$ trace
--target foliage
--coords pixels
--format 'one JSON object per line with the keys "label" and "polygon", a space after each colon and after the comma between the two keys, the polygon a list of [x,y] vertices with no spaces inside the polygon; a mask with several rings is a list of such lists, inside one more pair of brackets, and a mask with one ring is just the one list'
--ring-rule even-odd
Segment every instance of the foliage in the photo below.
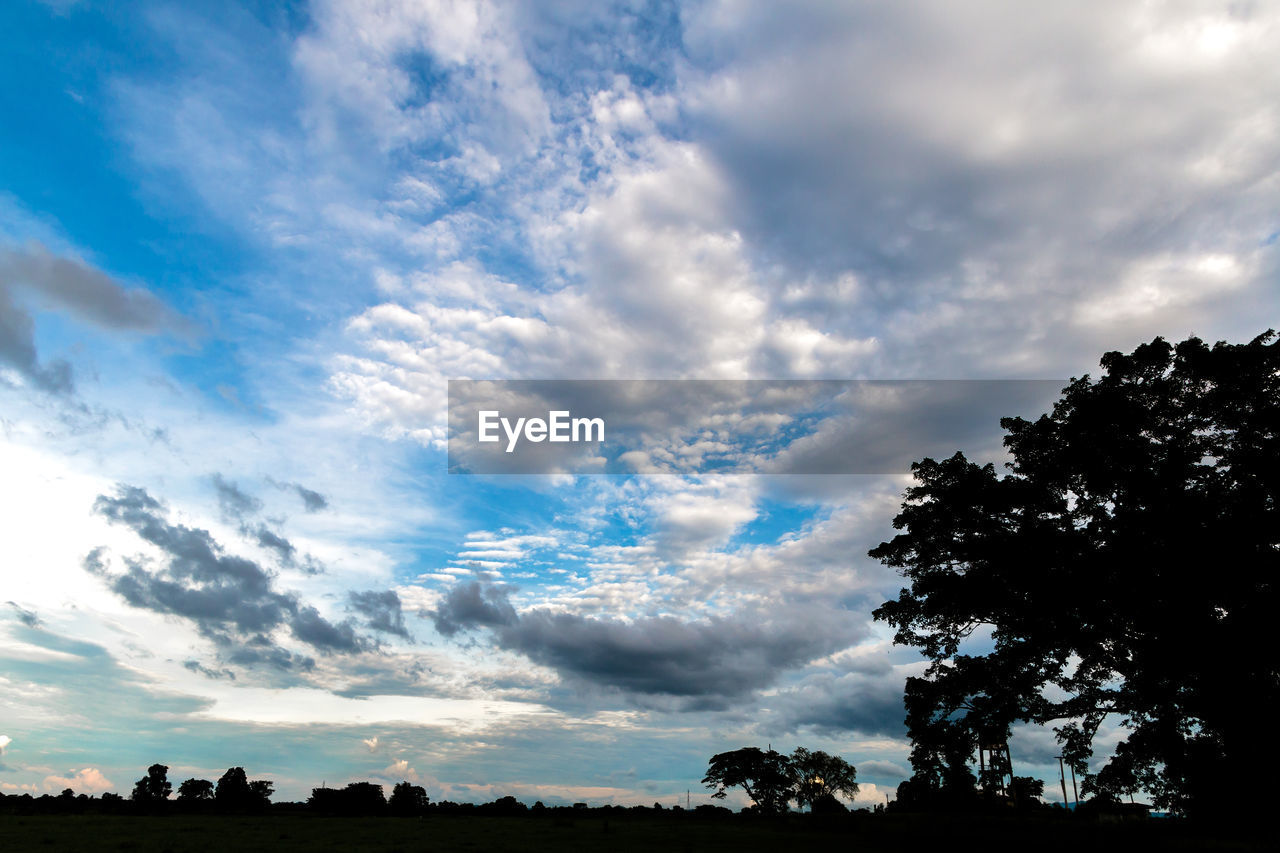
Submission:
{"label": "foliage", "polygon": [[1036,806],[1042,805],[1039,799],[1044,795],[1045,785],[1043,780],[1032,777],[1020,776],[1013,776],[1010,781],[1009,788],[1011,798],[1019,807]]}
{"label": "foliage", "polygon": [[858,791],[855,768],[843,759],[821,751],[810,751],[800,746],[789,757],[773,750],[763,751],[755,747],[744,748],[712,756],[703,784],[717,789],[711,796],[724,799],[730,787],[741,787],[762,814],[777,814],[787,811],[791,799],[813,810],[820,801],[830,811],[836,810],[829,801],[837,794],[852,798]]}
{"label": "foliage", "polygon": [[214,796],[214,785],[210,780],[190,778],[180,784],[177,797],[178,801],[189,802],[211,800]]}
{"label": "foliage", "polygon": [[240,808],[246,805],[250,799],[250,792],[246,773],[242,767],[231,767],[218,780],[215,791],[215,799],[221,807]]}
{"label": "foliage", "polygon": [[219,809],[235,811],[252,811],[264,808],[270,804],[270,798],[273,792],[273,783],[266,780],[249,781],[243,767],[231,767],[220,778],[215,789],[214,797]]}
{"label": "foliage", "polygon": [[274,791],[274,783],[268,780],[254,780],[249,782],[250,796],[249,800],[252,805],[260,807],[264,807],[270,804],[270,799]]}
{"label": "foliage", "polygon": [[[1254,709],[1275,708],[1280,680],[1270,642],[1260,634],[1277,610],[1276,580],[1280,557],[1280,347],[1271,331],[1245,345],[1207,345],[1195,337],[1173,346],[1158,338],[1129,354],[1107,353],[1101,379],[1073,379],[1049,416],[1002,419],[1013,461],[1004,477],[957,454],[941,462],[926,458],[912,467],[916,478],[894,523],[902,532],[870,553],[899,570],[911,586],[874,612],[896,629],[895,642],[919,646],[932,663],[922,678],[908,680],[906,700],[918,789],[953,787],[978,730],[1005,731],[1016,722],[1055,723],[1064,754],[1077,772],[1084,772],[1097,728],[1109,717],[1129,730],[1109,764],[1084,778],[1083,791],[1112,796],[1145,788],[1159,805],[1188,813],[1217,813],[1262,797],[1265,788],[1230,784],[1278,757],[1274,738],[1259,737]],[[965,641],[989,630],[993,650],[979,655]]]}
{"label": "foliage", "polygon": [[319,788],[313,789],[311,797],[307,801],[310,808],[322,814],[354,816],[372,816],[385,814],[388,805],[381,786],[367,781],[349,783],[344,789]]}
{"label": "foliage", "polygon": [[156,763],[148,768],[147,775],[137,781],[131,795],[131,799],[136,802],[144,802],[157,803],[167,800],[172,790],[172,785],[167,779],[168,766]]}
{"label": "foliage", "polygon": [[800,746],[792,754],[790,760],[794,782],[795,799],[799,805],[814,809],[818,801],[832,798],[836,793],[852,799],[857,794],[856,769],[843,759],[820,750],[812,752]]}
{"label": "foliage", "polygon": [[707,773],[702,781],[705,786],[718,789],[711,795],[715,798],[724,798],[731,787],[741,787],[762,814],[778,814],[786,811],[790,800],[795,797],[791,764],[787,757],[773,750],[763,751],[756,747],[745,748],[717,754],[710,759]]}
{"label": "foliage", "polygon": [[428,806],[429,800],[424,788],[414,785],[407,781],[402,781],[394,786],[388,806],[391,813],[398,816],[417,816],[423,814]]}

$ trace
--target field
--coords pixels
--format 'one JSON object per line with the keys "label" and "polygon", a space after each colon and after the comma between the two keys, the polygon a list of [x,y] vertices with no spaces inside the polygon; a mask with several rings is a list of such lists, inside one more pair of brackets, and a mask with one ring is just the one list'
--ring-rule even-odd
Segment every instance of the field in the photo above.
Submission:
{"label": "field", "polygon": [[885,851],[1034,850],[1038,851],[1173,850],[1274,850],[1258,841],[1209,838],[1168,821],[1150,821],[1134,825],[1105,825],[1057,820],[1009,820],[957,817],[866,816],[824,825],[798,819],[776,822],[745,819],[707,820],[620,815],[604,816],[597,812],[577,817],[440,816],[418,819],[275,816],[238,818],[91,816],[0,816],[0,849],[7,851],[145,851],[151,853],[255,853],[259,851],[367,851],[374,853],[413,853],[417,851],[581,851],[691,853],[695,851]]}

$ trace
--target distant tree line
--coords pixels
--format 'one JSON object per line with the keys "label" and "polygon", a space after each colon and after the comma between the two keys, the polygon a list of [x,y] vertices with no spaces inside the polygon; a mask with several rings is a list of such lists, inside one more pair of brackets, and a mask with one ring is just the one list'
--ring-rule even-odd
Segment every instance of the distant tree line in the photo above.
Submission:
{"label": "distant tree line", "polygon": [[[93,813],[144,815],[168,813],[216,815],[223,814],[303,813],[323,817],[424,817],[430,814],[471,814],[481,816],[532,816],[583,812],[684,814],[687,810],[677,805],[666,807],[656,802],[651,806],[604,806],[592,809],[585,803],[549,807],[538,801],[531,807],[509,795],[484,804],[431,801],[423,787],[406,780],[393,785],[388,799],[382,785],[367,781],[351,782],[340,788],[316,787],[304,803],[271,803],[275,784],[268,780],[250,780],[242,767],[230,767],[216,782],[198,778],[183,779],[175,792],[165,764],[154,763],[136,783],[128,799],[109,791],[96,798],[67,789],[56,795],[0,795],[0,813],[64,814]],[[788,756],[751,747],[713,756],[704,783],[716,788],[714,798],[724,798],[728,787],[742,787],[755,804],[744,812],[773,815],[787,811],[792,801],[817,813],[846,813],[847,809],[834,795],[853,796],[857,793],[856,770],[840,757],[800,748]],[[703,803],[690,811],[699,818],[731,816],[732,810]]]}
{"label": "distant tree line", "polygon": [[[189,778],[180,783],[175,802],[183,806],[238,813],[261,811],[270,805],[275,783],[267,780],[249,780],[243,767],[231,767],[215,783],[204,779]],[[172,786],[167,777],[169,766],[157,763],[149,767],[146,775],[137,781],[131,794],[130,801],[140,807],[162,808],[170,802]]]}

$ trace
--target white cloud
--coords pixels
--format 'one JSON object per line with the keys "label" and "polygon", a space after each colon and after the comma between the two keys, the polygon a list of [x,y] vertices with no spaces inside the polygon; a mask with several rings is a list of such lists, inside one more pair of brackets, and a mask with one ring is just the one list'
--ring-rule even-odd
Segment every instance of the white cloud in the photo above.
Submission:
{"label": "white cloud", "polygon": [[88,767],[77,770],[71,770],[69,776],[48,775],[43,779],[43,788],[48,791],[58,791],[69,788],[78,793],[87,794],[94,794],[109,790],[114,787],[114,783],[103,775],[99,769]]}

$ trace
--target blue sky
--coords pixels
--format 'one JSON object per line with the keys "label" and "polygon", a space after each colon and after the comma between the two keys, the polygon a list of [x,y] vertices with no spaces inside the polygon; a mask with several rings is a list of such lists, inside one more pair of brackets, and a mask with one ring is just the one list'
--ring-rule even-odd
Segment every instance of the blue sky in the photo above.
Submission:
{"label": "blue sky", "polygon": [[[1155,337],[1249,340],[1280,317],[1276,270],[1280,16],[1260,5],[1199,3],[1004,3],[542,2],[92,3],[19,1],[0,8],[0,443],[3,597],[0,637],[0,789],[124,791],[156,760],[179,780],[242,765],[292,799],[325,782],[418,780],[434,799],[672,803],[699,782],[710,754],[751,743],[836,750],[858,766],[864,804],[880,801],[907,773],[900,686],[921,664],[869,618],[900,580],[864,554],[886,537],[906,479],[895,476],[470,477],[445,473],[447,379],[1037,379],[1096,373],[1098,355]],[[1011,746],[1018,772],[1056,775],[1052,734],[1023,730]]]}

